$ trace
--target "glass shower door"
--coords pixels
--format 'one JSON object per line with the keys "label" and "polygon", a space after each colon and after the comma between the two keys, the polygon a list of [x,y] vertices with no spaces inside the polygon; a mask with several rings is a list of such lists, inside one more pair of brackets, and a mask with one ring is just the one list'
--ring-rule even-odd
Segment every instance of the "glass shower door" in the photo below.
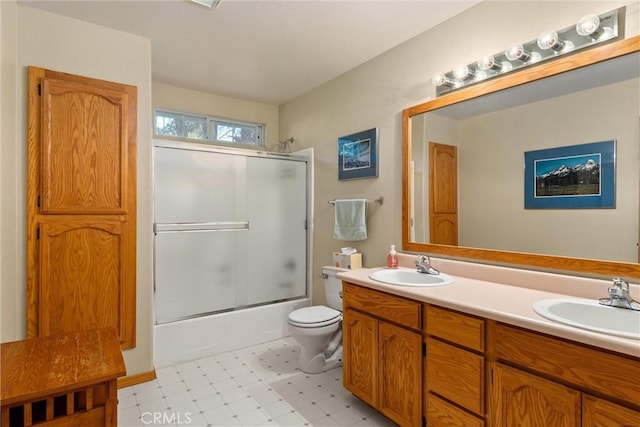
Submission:
{"label": "glass shower door", "polygon": [[247,251],[248,286],[246,298],[247,304],[255,304],[305,296],[307,287],[306,278],[307,264],[307,162],[287,159],[249,157],[247,161],[247,208],[251,229],[249,233]]}

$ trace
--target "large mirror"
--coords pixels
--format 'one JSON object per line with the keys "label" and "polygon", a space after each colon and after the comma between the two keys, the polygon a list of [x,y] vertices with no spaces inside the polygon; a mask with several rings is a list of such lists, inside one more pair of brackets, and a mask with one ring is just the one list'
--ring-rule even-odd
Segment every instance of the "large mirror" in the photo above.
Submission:
{"label": "large mirror", "polygon": [[[403,249],[450,257],[557,271],[569,271],[591,276],[623,276],[629,278],[640,278],[638,239],[640,222],[640,35],[561,58],[453,92],[403,111]],[[615,150],[614,206],[590,208],[573,208],[561,205],[531,208],[525,207],[525,154],[550,149],[579,146],[608,140]],[[561,157],[572,161],[573,154],[562,153]]]}

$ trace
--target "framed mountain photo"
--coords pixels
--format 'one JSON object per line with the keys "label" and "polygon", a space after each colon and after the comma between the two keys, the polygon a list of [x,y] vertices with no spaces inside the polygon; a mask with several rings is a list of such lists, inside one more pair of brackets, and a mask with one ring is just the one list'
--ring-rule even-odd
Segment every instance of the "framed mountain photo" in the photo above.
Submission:
{"label": "framed mountain photo", "polygon": [[338,138],[338,180],[347,180],[365,178],[378,178],[378,128],[374,128]]}
{"label": "framed mountain photo", "polygon": [[615,208],[615,166],[616,140],[605,141],[525,152],[525,209],[564,209],[587,208]]}

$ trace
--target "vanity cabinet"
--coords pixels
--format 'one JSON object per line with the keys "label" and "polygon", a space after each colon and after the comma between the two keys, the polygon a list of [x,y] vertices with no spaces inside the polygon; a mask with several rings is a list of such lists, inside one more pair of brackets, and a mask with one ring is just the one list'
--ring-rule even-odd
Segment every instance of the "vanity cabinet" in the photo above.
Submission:
{"label": "vanity cabinet", "polygon": [[344,311],[343,316],[344,349],[343,360],[344,385],[346,389],[401,426],[458,427],[595,427],[640,426],[640,358],[610,351],[449,309],[349,283],[343,282]]}
{"label": "vanity cabinet", "polygon": [[492,426],[535,425],[562,426],[640,426],[640,370],[640,362],[637,358],[609,352],[599,349],[499,323],[490,322],[488,350],[495,358],[489,363],[490,399],[490,417]]}
{"label": "vanity cabinet", "polygon": [[484,353],[485,345],[485,320],[432,305],[425,304],[424,308],[425,312],[423,329],[426,335],[425,400],[427,426],[470,426],[479,427],[484,426],[485,408],[485,362]]}
{"label": "vanity cabinet", "polygon": [[422,308],[419,302],[365,288],[344,282],[343,293],[344,302],[343,323],[343,334],[344,338],[343,359],[344,387],[364,401],[401,426],[420,426],[422,422],[422,336],[421,332]]}

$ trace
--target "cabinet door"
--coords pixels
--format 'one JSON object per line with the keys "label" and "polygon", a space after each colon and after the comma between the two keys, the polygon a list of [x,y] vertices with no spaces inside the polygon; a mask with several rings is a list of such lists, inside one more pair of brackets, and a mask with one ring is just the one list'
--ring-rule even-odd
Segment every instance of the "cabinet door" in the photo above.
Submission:
{"label": "cabinet door", "polygon": [[601,399],[583,393],[582,404],[583,404],[582,423],[582,427],[612,427],[635,426],[640,426],[640,412],[635,411]]}
{"label": "cabinet door", "polygon": [[31,338],[51,333],[88,330],[100,326],[116,326],[123,349],[135,347],[136,247],[136,166],[137,92],[136,87],[33,67],[29,67],[28,93],[27,162],[27,336]]}
{"label": "cabinet door", "polygon": [[40,239],[39,335],[44,336],[105,327],[115,327],[121,340],[128,337],[126,325],[122,324],[119,314],[127,310],[126,301],[118,297],[125,291],[122,287],[124,282],[119,279],[127,274],[119,260],[126,256],[127,229],[125,225],[116,221],[94,220],[83,222],[76,219],[72,221],[50,221],[41,223]]}
{"label": "cabinet door", "polygon": [[492,365],[492,391],[491,400],[493,425],[503,427],[534,427],[538,426],[553,427],[579,427],[581,422],[581,396],[579,391],[555,383],[498,363]]}
{"label": "cabinet door", "polygon": [[378,320],[353,310],[348,309],[344,312],[343,323],[343,369],[344,387],[365,402],[372,406],[377,408],[378,398]]}
{"label": "cabinet door", "polygon": [[380,385],[379,408],[382,413],[397,423],[402,426],[417,426],[421,425],[422,402],[421,397],[422,376],[421,372],[422,356],[422,338],[420,334],[380,321],[379,328],[379,377]]}

